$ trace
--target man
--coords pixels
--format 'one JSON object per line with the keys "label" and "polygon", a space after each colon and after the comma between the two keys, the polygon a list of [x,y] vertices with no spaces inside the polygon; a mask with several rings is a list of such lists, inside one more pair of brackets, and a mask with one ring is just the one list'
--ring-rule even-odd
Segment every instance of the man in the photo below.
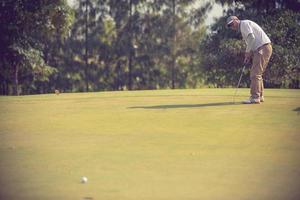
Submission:
{"label": "man", "polygon": [[250,73],[251,85],[250,98],[242,102],[246,104],[250,104],[264,102],[264,98],[263,93],[264,91],[263,80],[262,76],[266,69],[268,63],[272,54],[272,49],[271,42],[269,38],[259,25],[252,21],[248,20],[240,20],[235,16],[231,16],[227,18],[226,26],[231,29],[235,31],[241,32],[243,40],[245,41],[247,46],[245,53],[244,64],[249,63],[252,56],[252,65]]}

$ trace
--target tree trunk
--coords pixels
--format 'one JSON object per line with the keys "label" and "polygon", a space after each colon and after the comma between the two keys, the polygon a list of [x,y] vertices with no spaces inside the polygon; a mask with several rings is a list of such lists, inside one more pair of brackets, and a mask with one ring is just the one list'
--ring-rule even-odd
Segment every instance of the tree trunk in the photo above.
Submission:
{"label": "tree trunk", "polygon": [[5,88],[4,81],[2,81],[0,87],[0,95],[5,95],[4,88]]}
{"label": "tree trunk", "polygon": [[128,64],[129,71],[128,78],[128,89],[131,90],[132,90],[132,59],[133,55],[132,38],[132,0],[129,0],[129,41],[130,39],[129,43],[129,47]]}
{"label": "tree trunk", "polygon": [[122,90],[120,89],[121,87],[121,80],[120,82],[121,78],[121,65],[120,60],[118,60],[116,68],[117,78],[114,84],[115,89],[118,90]]}
{"label": "tree trunk", "polygon": [[88,72],[89,74],[88,69],[89,66],[88,61],[88,0],[86,0],[85,17],[85,76],[86,92],[90,91],[89,90],[89,77]]}
{"label": "tree trunk", "polygon": [[176,0],[173,0],[172,3],[173,3],[172,6],[173,22],[173,32],[174,30],[173,35],[174,33],[173,37],[173,41],[172,44],[173,42],[172,56],[171,73],[171,85],[172,89],[175,89],[175,80],[176,74],[175,76],[176,62],[176,39],[177,41],[176,34]]}
{"label": "tree trunk", "polygon": [[9,94],[9,85],[7,80],[5,80],[5,84],[4,89],[5,87],[4,92],[4,94],[7,95]]}
{"label": "tree trunk", "polygon": [[14,81],[14,95],[19,96],[19,76],[18,78],[19,69],[18,64],[15,64],[15,68]]}

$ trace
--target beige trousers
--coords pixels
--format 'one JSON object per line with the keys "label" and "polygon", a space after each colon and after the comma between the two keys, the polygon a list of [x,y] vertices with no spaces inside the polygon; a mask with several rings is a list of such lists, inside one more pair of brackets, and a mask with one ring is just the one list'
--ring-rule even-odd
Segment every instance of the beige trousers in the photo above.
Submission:
{"label": "beige trousers", "polygon": [[250,93],[252,98],[259,98],[264,95],[263,94],[264,90],[263,79],[263,74],[265,71],[268,63],[272,54],[272,48],[271,44],[266,44],[254,51],[253,56],[253,61],[250,73],[251,85],[251,89]]}

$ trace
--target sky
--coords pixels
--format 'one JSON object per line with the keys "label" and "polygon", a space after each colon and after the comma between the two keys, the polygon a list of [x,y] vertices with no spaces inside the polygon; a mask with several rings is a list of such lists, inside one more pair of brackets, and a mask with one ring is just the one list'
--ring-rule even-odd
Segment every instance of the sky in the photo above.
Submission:
{"label": "sky", "polygon": [[205,25],[208,26],[212,25],[212,22],[213,24],[215,20],[213,19],[221,17],[223,14],[223,7],[219,4],[214,4],[213,8],[212,9],[207,15],[207,19],[205,21]]}
{"label": "sky", "polygon": [[[221,17],[223,13],[223,9],[221,5],[217,4],[214,4],[213,8],[212,9],[207,15],[207,17],[205,21],[205,25],[208,26],[212,25],[212,22],[213,24],[215,18]],[[70,6],[74,6],[74,5],[76,1],[77,0],[67,0]],[[206,2],[204,1],[198,1],[201,2]],[[207,1],[209,0],[205,0]]]}

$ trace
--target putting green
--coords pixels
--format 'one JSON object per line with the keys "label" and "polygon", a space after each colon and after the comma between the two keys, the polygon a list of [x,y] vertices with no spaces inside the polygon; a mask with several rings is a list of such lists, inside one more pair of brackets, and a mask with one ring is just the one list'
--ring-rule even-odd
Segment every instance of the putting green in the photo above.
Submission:
{"label": "putting green", "polygon": [[[72,200],[76,199],[135,200],[184,200],[188,199],[215,200],[299,200],[300,193],[300,90],[266,90],[264,103],[256,105],[231,104],[234,89],[199,89],[197,90],[175,90],[141,91],[38,95],[15,97],[0,97],[0,185],[0,199],[45,200],[55,199]],[[245,99],[248,95],[250,89],[240,89],[237,101]],[[81,184],[80,180],[83,175],[88,178],[87,184]]]}

